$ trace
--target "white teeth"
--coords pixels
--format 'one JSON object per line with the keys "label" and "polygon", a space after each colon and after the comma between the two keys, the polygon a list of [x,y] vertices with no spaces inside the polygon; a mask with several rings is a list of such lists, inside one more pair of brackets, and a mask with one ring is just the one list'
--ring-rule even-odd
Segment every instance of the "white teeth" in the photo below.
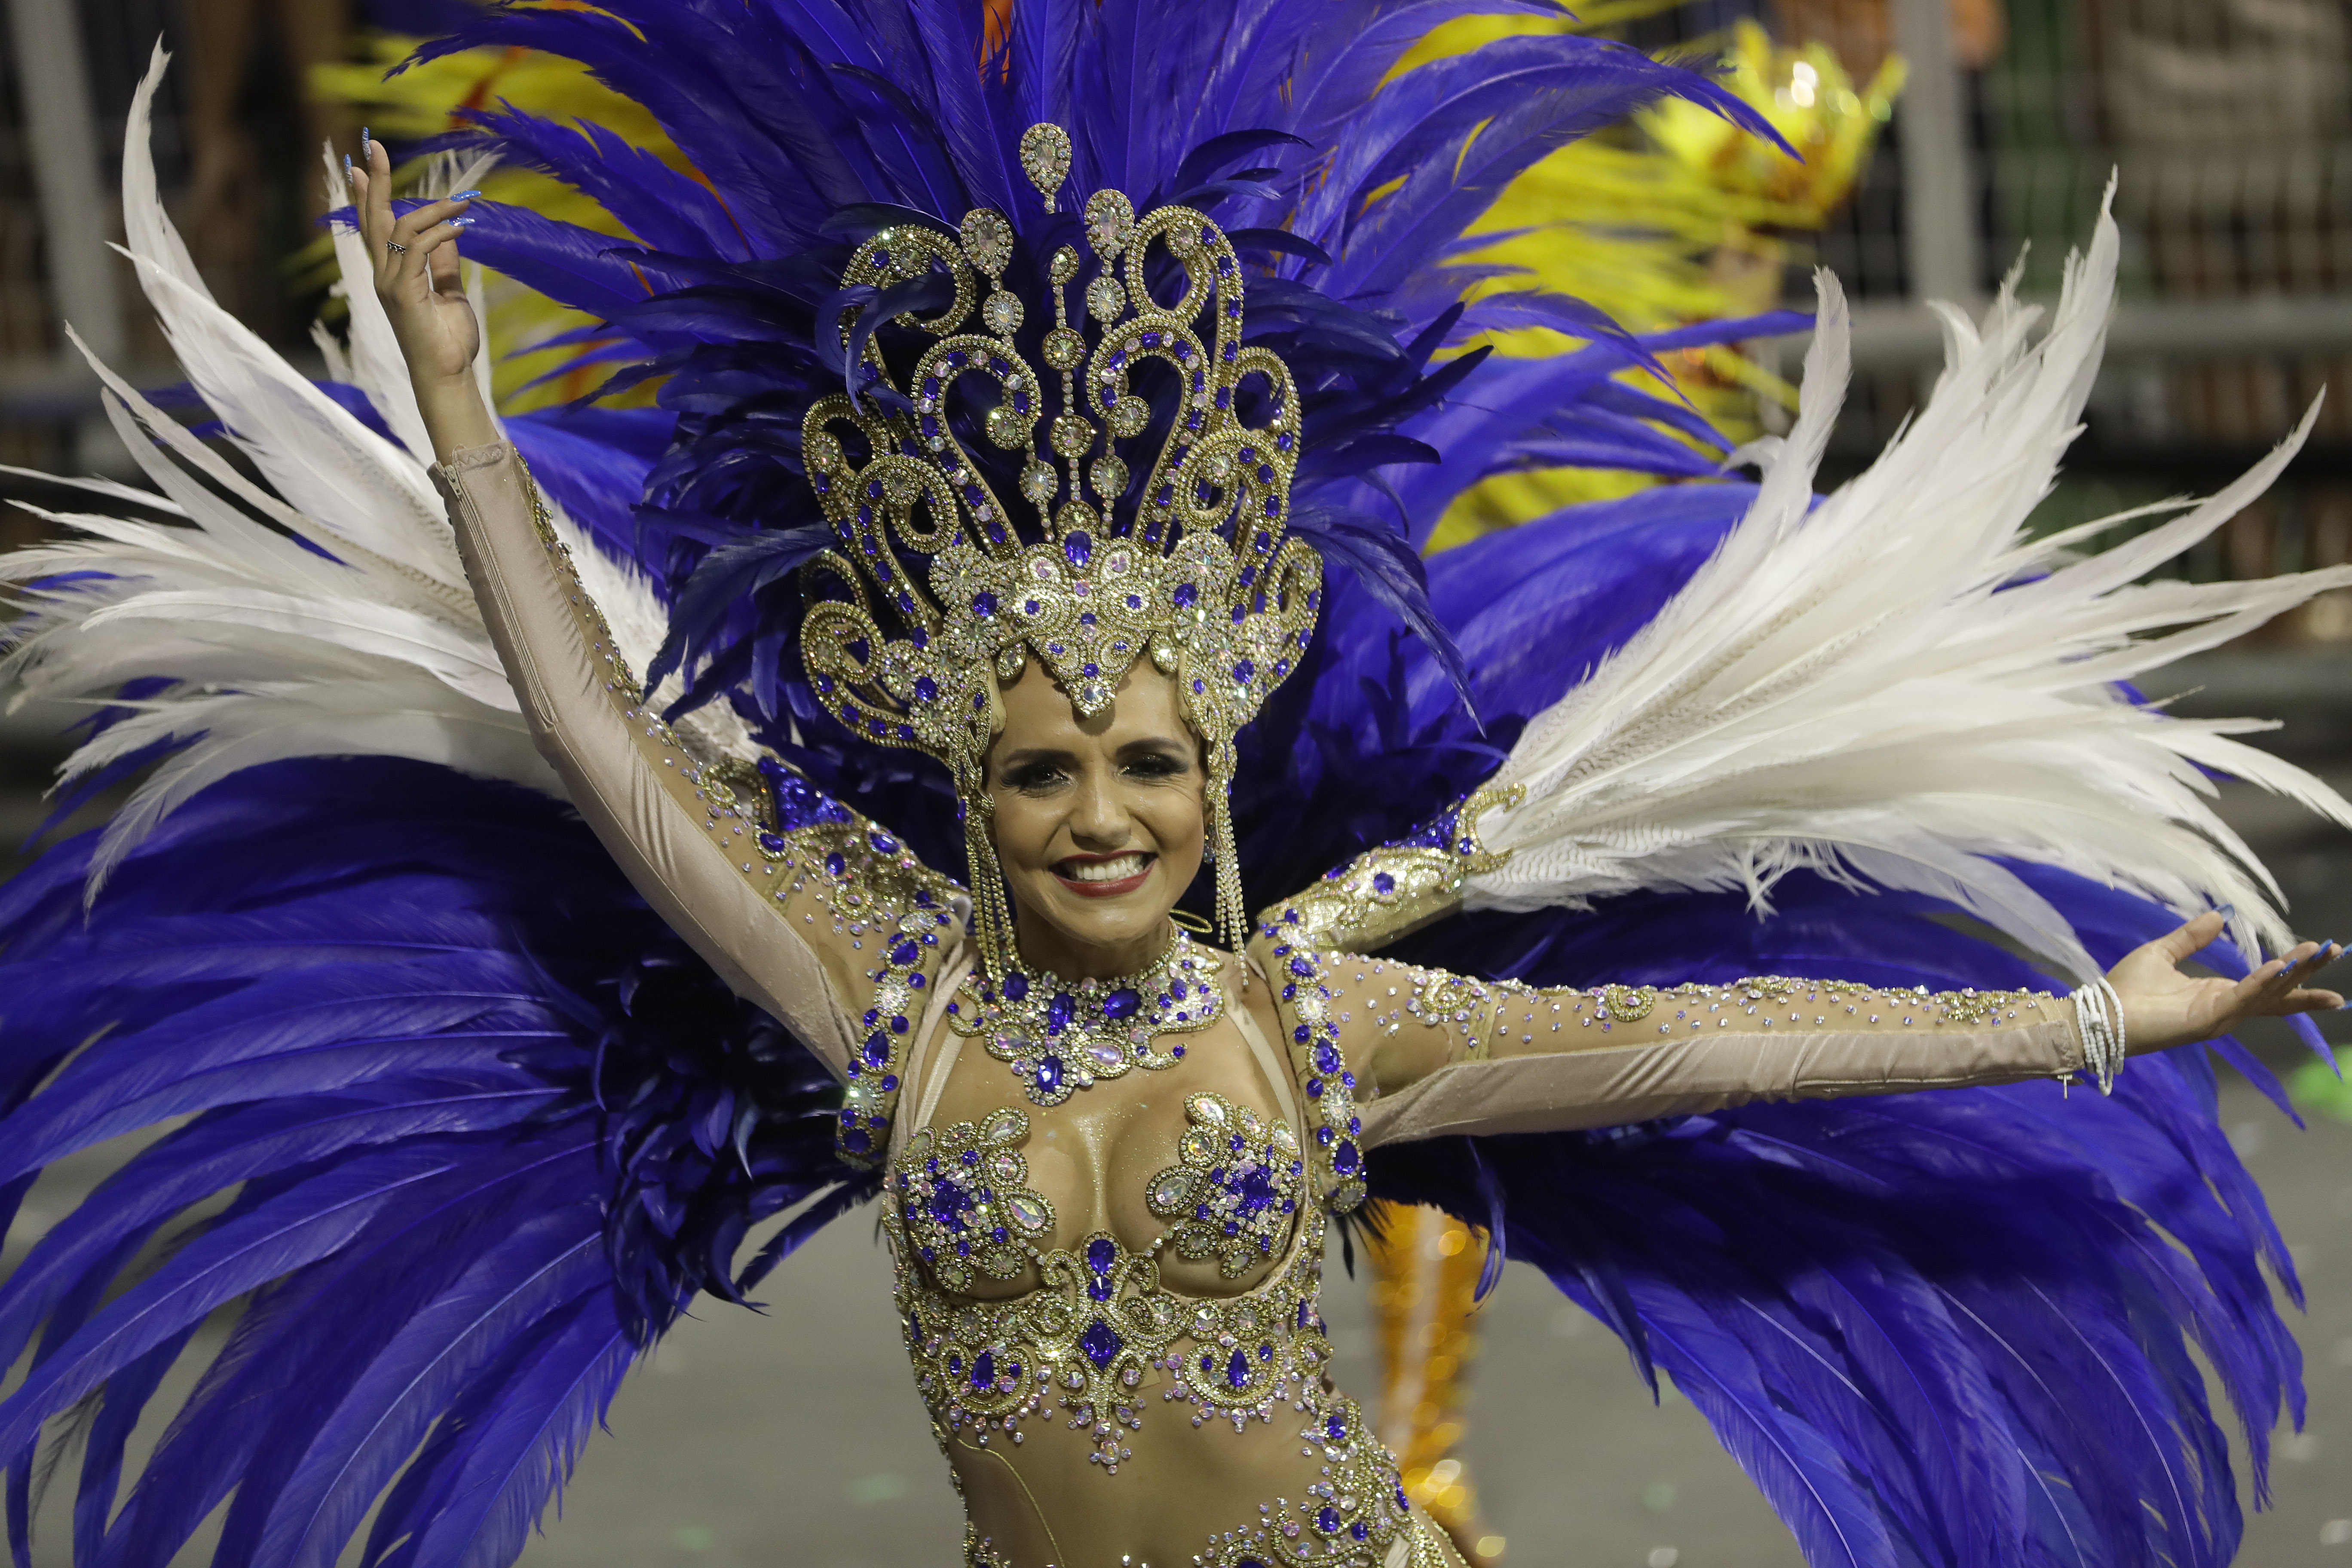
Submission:
{"label": "white teeth", "polygon": [[1085,882],[1111,882],[1129,879],[1142,873],[1149,858],[1141,853],[1129,853],[1101,861],[1070,863],[1062,873],[1069,879]]}

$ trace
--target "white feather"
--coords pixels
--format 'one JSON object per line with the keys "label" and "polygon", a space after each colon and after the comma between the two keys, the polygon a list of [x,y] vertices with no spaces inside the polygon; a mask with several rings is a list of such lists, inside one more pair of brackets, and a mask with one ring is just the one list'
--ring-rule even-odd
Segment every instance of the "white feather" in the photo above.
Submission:
{"label": "white feather", "polygon": [[[108,416],[158,494],[93,479],[57,481],[144,510],[136,516],[41,512],[70,537],[0,558],[0,574],[23,613],[8,629],[0,671],[15,703],[36,698],[128,710],[70,757],[61,775],[69,782],[162,743],[177,749],[144,780],[108,827],[93,862],[91,895],[121,857],[194,793],[245,767],[301,756],[387,755],[434,763],[560,795],[560,782],[537,753],[456,555],[453,537],[426,471],[427,439],[363,249],[352,231],[335,237],[352,319],[348,344],[319,333],[331,373],[362,390],[397,438],[386,441],[322,393],[211,300],[158,198],[148,144],[151,106],[167,57],[160,50],[132,104],[124,160],[126,249],[188,377],[268,484],[258,487],[97,362]],[[662,605],[635,564],[605,555],[559,509],[554,524],[609,618],[624,655],[643,669],[667,630]],[[683,729],[706,753],[755,754],[748,731],[730,709],[715,703]],[[139,701],[119,700],[123,682],[163,676],[171,684]]]}
{"label": "white feather", "polygon": [[1652,623],[1528,727],[1494,782],[1525,786],[1523,803],[1486,816],[1481,837],[1508,862],[1468,881],[1470,906],[1528,909],[1649,889],[1743,889],[1761,911],[1778,879],[1796,869],[1947,899],[2084,980],[2098,968],[2061,914],[1999,861],[2040,861],[2144,893],[2183,913],[2234,902],[2233,935],[2280,949],[2290,941],[2274,882],[2214,811],[2210,769],[2263,785],[2349,826],[2352,805],[2309,773],[2229,738],[2263,723],[2175,720],[2125,700],[2112,686],[2219,643],[2324,590],[2352,584],[2352,567],[2241,584],[2139,583],[2260,496],[2302,444],[2313,419],[2221,494],[2100,553],[2073,553],[2105,528],[2168,507],[2138,510],[2037,541],[2025,529],[2078,427],[2111,310],[2118,236],[2104,210],[2088,254],[2073,256],[2047,332],[2030,341],[2038,315],[2005,289],[1979,324],[1946,310],[1947,365],[1927,404],[1866,471],[1816,505],[1811,483],[1847,384],[1848,313],[1834,278],[1820,276],[1822,310],[1805,366],[1801,416],[1786,438],[1744,453],[1766,470],[1755,500],[1716,552]]}

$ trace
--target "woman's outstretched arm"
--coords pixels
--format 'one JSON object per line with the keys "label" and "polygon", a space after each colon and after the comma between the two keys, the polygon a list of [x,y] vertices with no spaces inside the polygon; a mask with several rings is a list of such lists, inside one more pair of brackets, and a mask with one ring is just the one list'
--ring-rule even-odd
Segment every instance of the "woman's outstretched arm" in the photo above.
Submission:
{"label": "woman's outstretched arm", "polygon": [[[1853,1096],[2076,1076],[2094,1070],[2072,998],[2039,992],[1887,990],[1826,981],[1757,977],[1720,986],[1549,988],[1480,982],[1375,958],[1333,952],[1317,962],[1342,1050],[1360,1083],[1364,1142],[1370,1145],[1455,1133],[1490,1133],[1609,1126],[1763,1100]],[[2339,1007],[2342,996],[2301,984],[2341,949],[2306,942],[2237,982],[2186,975],[2178,966],[2221,934],[2221,918],[2210,912],[2129,953],[2106,977],[2122,1006],[2122,1043],[2134,1055],[2221,1036],[2247,1018]]]}
{"label": "woman's outstretched arm", "polygon": [[480,610],[540,748],[565,784],[572,803],[642,895],[738,992],[784,1021],[840,1075],[856,1080],[866,1063],[878,1072],[919,1020],[942,962],[961,937],[948,881],[924,869],[897,839],[830,801],[790,814],[769,832],[754,808],[699,766],[651,710],[552,528],[528,472],[484,405],[472,372],[480,331],[460,285],[457,248],[466,201],[441,201],[394,216],[386,153],[371,142],[365,173],[354,174],[362,231],[376,261],[376,287],[402,345],[436,460],[434,468]]}

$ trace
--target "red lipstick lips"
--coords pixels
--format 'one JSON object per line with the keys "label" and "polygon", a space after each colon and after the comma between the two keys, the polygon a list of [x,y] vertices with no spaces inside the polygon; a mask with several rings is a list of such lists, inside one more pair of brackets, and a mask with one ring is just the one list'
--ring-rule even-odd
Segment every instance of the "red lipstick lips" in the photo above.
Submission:
{"label": "red lipstick lips", "polygon": [[[1055,863],[1055,874],[1063,886],[1076,895],[1087,898],[1109,898],[1120,896],[1139,889],[1149,879],[1157,858],[1148,852],[1122,851],[1116,854],[1066,856]],[[1142,854],[1143,868],[1133,876],[1112,881],[1080,880],[1062,874],[1058,867],[1065,865],[1095,865],[1139,854]]]}

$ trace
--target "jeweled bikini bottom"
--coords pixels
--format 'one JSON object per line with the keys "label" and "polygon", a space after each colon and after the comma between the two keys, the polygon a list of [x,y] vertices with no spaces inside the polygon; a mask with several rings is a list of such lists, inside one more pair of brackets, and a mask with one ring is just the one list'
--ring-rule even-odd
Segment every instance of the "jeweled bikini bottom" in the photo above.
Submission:
{"label": "jeweled bikini bottom", "polygon": [[[1279,1498],[1257,1504],[1257,1519],[1212,1536],[1203,1550],[1191,1556],[1192,1568],[1463,1568],[1462,1561],[1439,1526],[1410,1502],[1401,1484],[1393,1458],[1369,1429],[1355,1401],[1335,1394],[1300,1434],[1304,1446],[1320,1452],[1325,1463],[1303,1499]],[[990,1542],[967,1526],[965,1553],[967,1568],[1013,1568]],[[1147,1562],[1123,1557],[1118,1563],[1055,1563],[1048,1568],[1155,1568]]]}

